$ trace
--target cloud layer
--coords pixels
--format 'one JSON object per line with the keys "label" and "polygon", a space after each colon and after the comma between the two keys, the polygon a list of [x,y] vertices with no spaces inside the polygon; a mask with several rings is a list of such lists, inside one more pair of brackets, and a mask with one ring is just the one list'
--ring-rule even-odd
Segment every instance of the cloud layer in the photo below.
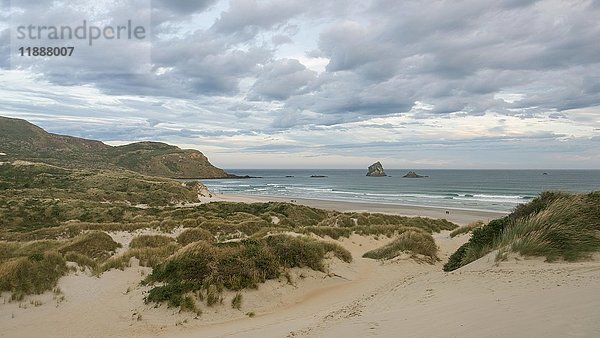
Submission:
{"label": "cloud layer", "polygon": [[[0,14],[0,114],[32,119],[53,131],[112,141],[159,139],[204,150],[223,167],[257,166],[247,161],[253,156],[267,167],[319,166],[316,157],[327,158],[328,167],[362,166],[373,158],[387,160],[395,166],[448,167],[600,167],[598,144],[600,121],[600,7],[597,1],[478,1],[329,1],[325,4],[309,0],[152,1],[152,68],[139,74],[126,74],[136,66],[136,50],[95,50],[93,59],[87,54],[77,56],[62,68],[48,68],[42,61],[26,69],[10,70],[9,15]],[[69,11],[51,12],[36,2],[12,0],[12,8],[4,1],[2,14],[19,9],[21,15],[39,18],[62,14],[67,21]],[[108,19],[119,20],[135,15],[134,8],[105,8]],[[115,76],[113,59],[115,53],[123,55],[122,72]],[[306,164],[290,162],[288,154],[297,154]]]}

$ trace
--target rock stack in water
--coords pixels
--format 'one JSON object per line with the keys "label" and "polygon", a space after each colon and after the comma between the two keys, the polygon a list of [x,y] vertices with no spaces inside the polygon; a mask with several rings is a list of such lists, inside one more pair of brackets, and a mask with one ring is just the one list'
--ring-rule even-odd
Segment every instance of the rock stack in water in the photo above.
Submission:
{"label": "rock stack in water", "polygon": [[368,167],[368,172],[366,175],[366,176],[370,176],[379,177],[387,176],[385,172],[384,171],[382,164],[378,161]]}
{"label": "rock stack in water", "polygon": [[413,171],[409,171],[406,175],[402,176],[405,178],[425,178],[429,176],[421,175],[420,175]]}

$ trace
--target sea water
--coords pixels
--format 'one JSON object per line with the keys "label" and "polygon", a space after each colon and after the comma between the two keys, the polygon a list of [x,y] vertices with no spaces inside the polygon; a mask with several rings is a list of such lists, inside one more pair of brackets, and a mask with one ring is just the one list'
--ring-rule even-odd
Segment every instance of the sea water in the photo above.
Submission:
{"label": "sea water", "polygon": [[[430,176],[425,178],[402,178],[409,170],[399,169],[386,170],[388,177],[366,177],[366,170],[300,169],[296,170],[254,169],[226,170],[231,174],[256,176],[258,178],[238,179],[221,179],[203,180],[204,184],[213,192],[224,193],[289,197],[363,202],[480,210],[509,211],[521,203],[525,203],[534,198],[542,191],[557,190],[573,192],[588,192],[600,189],[600,170],[417,170],[417,174]],[[310,177],[314,175],[327,177]]]}

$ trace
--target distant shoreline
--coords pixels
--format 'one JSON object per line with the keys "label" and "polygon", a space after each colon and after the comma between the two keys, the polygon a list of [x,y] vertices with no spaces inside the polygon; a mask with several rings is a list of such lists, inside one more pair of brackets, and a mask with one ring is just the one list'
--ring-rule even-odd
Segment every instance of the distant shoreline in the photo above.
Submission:
{"label": "distant shoreline", "polygon": [[346,212],[370,212],[403,215],[403,216],[424,217],[444,219],[460,224],[466,224],[474,221],[481,220],[486,222],[498,218],[506,216],[509,212],[482,210],[448,208],[429,206],[398,205],[393,204],[366,202],[343,201],[289,197],[258,195],[230,194],[213,194],[214,198],[202,200],[205,202],[216,201],[243,202],[243,203],[266,202],[290,202],[316,208]]}

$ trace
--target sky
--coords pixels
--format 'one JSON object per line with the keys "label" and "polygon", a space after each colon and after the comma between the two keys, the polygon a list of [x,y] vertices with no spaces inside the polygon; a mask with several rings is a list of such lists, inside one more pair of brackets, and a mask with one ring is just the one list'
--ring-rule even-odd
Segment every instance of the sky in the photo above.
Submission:
{"label": "sky", "polygon": [[[93,16],[109,23],[148,16],[149,43],[99,48],[50,62],[10,63],[17,46],[11,34],[16,17],[40,21],[44,18],[67,22],[81,19],[66,1],[47,2],[45,6],[34,0],[0,0],[0,115],[25,119],[51,132],[101,140],[114,146],[135,141],[160,141],[202,151],[219,168],[365,168],[377,160],[387,168],[526,169],[600,169],[600,1],[466,0],[418,1],[204,0],[196,1],[174,0],[130,1],[115,7],[114,1],[94,1]],[[150,54],[149,65],[140,72],[140,56]]]}

